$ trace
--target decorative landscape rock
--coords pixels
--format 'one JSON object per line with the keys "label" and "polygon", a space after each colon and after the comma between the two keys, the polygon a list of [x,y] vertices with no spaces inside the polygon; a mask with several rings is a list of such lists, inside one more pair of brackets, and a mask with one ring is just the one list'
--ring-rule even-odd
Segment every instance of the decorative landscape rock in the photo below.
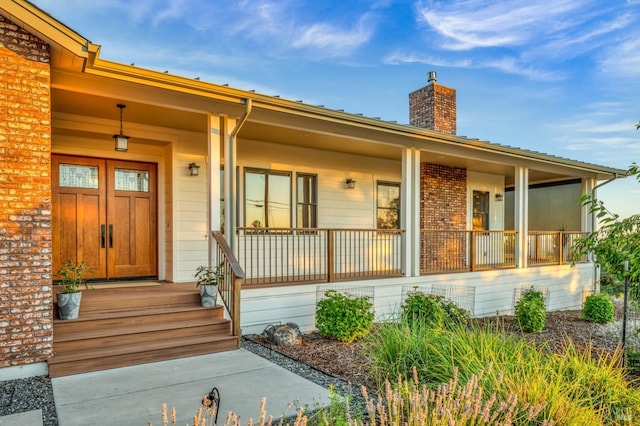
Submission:
{"label": "decorative landscape rock", "polygon": [[289,346],[296,346],[302,344],[302,334],[297,324],[291,322],[286,324],[277,326],[271,325],[266,328],[262,334],[270,342],[278,346],[284,345]]}

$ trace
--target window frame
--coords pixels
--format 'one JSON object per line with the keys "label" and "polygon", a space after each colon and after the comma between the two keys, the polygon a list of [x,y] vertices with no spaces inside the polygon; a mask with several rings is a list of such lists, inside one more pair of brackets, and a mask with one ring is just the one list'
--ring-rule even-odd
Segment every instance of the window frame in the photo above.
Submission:
{"label": "window frame", "polygon": [[[376,180],[376,193],[375,197],[376,205],[375,218],[376,224],[375,222],[376,229],[394,229],[398,230],[401,229],[401,182],[397,182],[382,180]],[[397,208],[389,207],[381,207],[379,198],[380,194],[380,186],[393,187],[398,189],[398,203]],[[379,222],[379,213],[382,211],[396,211],[397,217],[396,227],[390,228],[381,228]]]}
{"label": "window frame", "polygon": [[[318,175],[312,173],[296,172],[296,193],[295,197],[296,203],[295,211],[296,223],[296,228],[305,228],[314,229],[318,227],[318,218],[317,214],[318,210]],[[306,219],[308,217],[306,214],[300,215],[299,210],[301,206],[310,210],[311,220],[311,224],[300,223],[301,217]],[[306,199],[301,202],[299,198],[300,192],[300,183],[299,181],[301,178],[305,180],[303,183],[304,191],[303,198]],[[311,180],[312,194],[308,197],[307,190],[309,187],[306,180]]]}
{"label": "window frame", "polygon": [[292,190],[293,192],[292,179],[293,173],[289,171],[268,169],[245,167],[243,170],[243,223],[245,228],[249,228],[253,225],[247,225],[247,174],[251,173],[256,174],[263,174],[265,177],[264,194],[264,222],[266,222],[257,228],[281,228],[279,227],[274,227],[269,224],[269,216],[268,214],[270,201],[269,198],[269,176],[279,176],[288,178],[288,224],[285,228],[291,228],[292,224]]}

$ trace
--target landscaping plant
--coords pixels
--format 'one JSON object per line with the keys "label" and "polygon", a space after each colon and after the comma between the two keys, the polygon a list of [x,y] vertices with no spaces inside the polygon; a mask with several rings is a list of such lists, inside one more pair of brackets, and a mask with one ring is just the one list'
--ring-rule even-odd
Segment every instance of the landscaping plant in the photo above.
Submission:
{"label": "landscaping plant", "polygon": [[542,331],[546,323],[546,312],[543,295],[541,291],[537,291],[532,287],[529,289],[525,290],[521,297],[517,302],[515,306],[515,322],[524,332],[538,332]]}
{"label": "landscaping plant", "polygon": [[373,304],[368,296],[355,297],[351,297],[334,290],[327,290],[324,295],[326,297],[318,302],[316,308],[316,328],[321,335],[329,336],[343,342],[351,342],[368,334],[373,324],[374,317],[373,308]]}
{"label": "landscaping plant", "polygon": [[582,313],[583,318],[596,323],[602,323],[600,324],[611,322],[614,320],[614,304],[606,294],[599,294],[587,296],[584,305]]}
{"label": "landscaping plant", "polygon": [[397,376],[409,381],[413,374],[413,365],[419,382],[432,390],[454,378],[463,386],[472,381],[474,376],[484,371],[482,380],[477,383],[483,389],[479,394],[485,404],[494,395],[498,400],[509,401],[515,397],[520,408],[544,406],[532,421],[514,422],[514,424],[547,424],[568,425],[635,424],[631,421],[622,419],[640,420],[640,389],[625,379],[625,370],[620,368],[621,352],[608,356],[592,357],[591,349],[577,350],[568,340],[561,354],[554,354],[544,345],[537,346],[520,337],[504,333],[498,325],[461,327],[457,329],[436,331],[423,327],[410,328],[405,324],[387,323],[380,326],[366,341],[365,348],[370,360],[372,377],[380,386],[387,380],[395,382]]}
{"label": "landscaping plant", "polygon": [[[580,197],[582,205],[588,207],[590,211],[598,221],[598,230],[591,232],[586,238],[577,238],[571,248],[571,253],[574,259],[578,259],[589,253],[593,253],[595,263],[601,267],[615,282],[622,283],[626,277],[629,281],[630,294],[637,298],[640,294],[640,214],[635,214],[626,218],[622,219],[616,214],[608,210],[602,201],[589,194]],[[627,176],[634,176],[640,183],[640,166],[633,162],[627,171]],[[628,260],[630,269],[625,270],[625,264]]]}
{"label": "landscaping plant", "polygon": [[61,279],[57,284],[62,285],[64,289],[64,293],[75,293],[79,292],[81,287],[85,287],[87,289],[92,289],[94,288],[87,283],[87,276],[93,273],[92,267],[84,261],[76,262],[70,259],[63,262],[60,268],[55,275],[57,277]]}
{"label": "landscaping plant", "polygon": [[402,318],[411,328],[417,325],[435,329],[439,329],[445,326],[449,328],[457,325],[466,323],[470,317],[469,313],[444,297],[444,296],[425,293],[416,289],[408,293],[406,298],[401,307],[402,311]]}

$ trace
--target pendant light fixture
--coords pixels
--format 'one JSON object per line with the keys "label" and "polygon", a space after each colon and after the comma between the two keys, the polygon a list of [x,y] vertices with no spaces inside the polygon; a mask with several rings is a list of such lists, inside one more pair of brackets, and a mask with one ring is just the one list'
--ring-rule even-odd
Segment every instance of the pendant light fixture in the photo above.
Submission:
{"label": "pendant light fixture", "polygon": [[120,109],[120,133],[112,136],[115,142],[115,150],[118,151],[124,152],[128,151],[128,141],[131,136],[126,136],[123,132],[123,110],[127,106],[123,104],[119,104],[115,105]]}

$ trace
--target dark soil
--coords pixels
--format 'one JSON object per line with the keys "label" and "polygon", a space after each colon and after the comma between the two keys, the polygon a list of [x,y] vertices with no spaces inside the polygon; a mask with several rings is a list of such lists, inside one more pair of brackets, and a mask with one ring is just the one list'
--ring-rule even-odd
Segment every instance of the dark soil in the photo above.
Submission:
{"label": "dark soil", "polygon": [[[544,330],[539,333],[524,333],[515,324],[513,316],[506,316],[476,320],[480,323],[493,322],[498,321],[502,329],[538,343],[545,342],[552,351],[560,352],[569,338],[578,349],[590,349],[593,355],[612,354],[618,345],[621,327],[619,321],[608,324],[595,324],[581,318],[581,311],[577,310],[548,312],[546,324]],[[328,337],[323,337],[316,332],[312,332],[304,335],[302,344],[297,346],[272,346],[262,335],[250,335],[246,337],[253,341],[264,345],[289,357],[351,384],[364,384],[369,387],[367,359],[365,355],[360,342],[343,343]],[[617,318],[621,317],[620,309],[616,309]]]}

